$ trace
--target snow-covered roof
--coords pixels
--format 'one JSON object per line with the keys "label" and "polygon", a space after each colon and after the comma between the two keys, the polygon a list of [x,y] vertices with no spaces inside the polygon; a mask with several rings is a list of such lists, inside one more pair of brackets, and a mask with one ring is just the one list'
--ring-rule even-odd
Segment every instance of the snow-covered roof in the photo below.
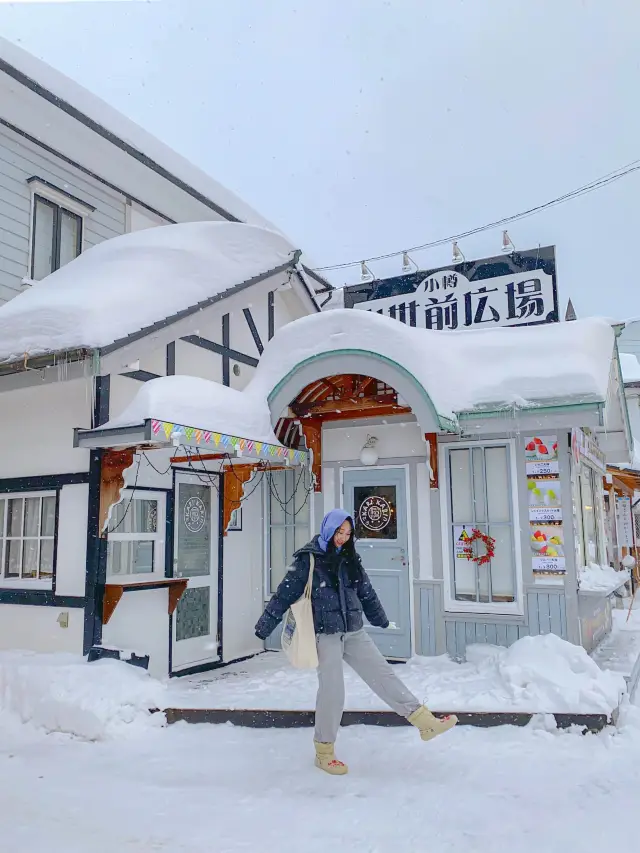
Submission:
{"label": "snow-covered roof", "polygon": [[100,428],[104,430],[142,424],[148,420],[156,420],[223,433],[275,445],[279,444],[272,430],[269,408],[266,399],[247,394],[212,381],[195,377],[175,375],[151,380],[141,386],[132,402],[121,414]]}
{"label": "snow-covered roof", "polygon": [[619,355],[623,379],[624,383],[633,383],[640,382],[640,363],[636,355],[629,353],[620,352]]}
{"label": "snow-covered roof", "polygon": [[[41,97],[48,93],[59,101],[54,105],[65,112],[76,111],[74,117],[78,122],[83,116],[93,124],[93,132],[104,131],[113,137],[112,142],[121,141],[165,171],[195,191],[231,217],[240,221],[275,228],[270,223],[225,187],[98,97],[76,82],[11,42],[0,37],[0,78],[3,72],[10,75],[14,81],[21,83],[24,88],[20,90],[19,101],[28,98],[27,89],[34,90],[28,81],[36,84],[37,92]],[[82,164],[91,167],[88,160],[93,155],[89,145],[87,151],[74,154]],[[51,130],[43,119],[36,138],[44,138]],[[8,105],[8,99],[3,98],[3,111]],[[171,216],[171,210],[162,210],[166,214]],[[31,126],[21,128],[27,131],[32,130]]]}
{"label": "snow-covered roof", "polygon": [[101,348],[255,278],[293,262],[295,250],[280,234],[257,226],[219,221],[176,224],[142,230],[104,241],[0,307],[0,362],[9,362],[43,353],[85,348]]}
{"label": "snow-covered roof", "polygon": [[606,401],[615,339],[613,328],[605,321],[595,318],[538,326],[484,330],[440,331],[412,328],[398,321],[371,312],[349,309],[336,309],[300,319],[281,328],[266,348],[246,392],[268,398],[286,375],[314,356],[331,353],[347,355],[349,351],[371,353],[397,365],[412,376],[424,388],[441,418],[455,420],[457,414],[478,409],[537,406]]}

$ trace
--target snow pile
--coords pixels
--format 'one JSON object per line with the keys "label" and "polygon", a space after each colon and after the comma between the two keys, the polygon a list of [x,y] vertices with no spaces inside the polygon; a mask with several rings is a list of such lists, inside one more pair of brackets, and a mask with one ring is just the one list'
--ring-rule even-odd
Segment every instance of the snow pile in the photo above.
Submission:
{"label": "snow pile", "polygon": [[210,380],[186,376],[169,376],[151,380],[143,384],[130,404],[121,415],[104,425],[100,429],[141,424],[148,419],[162,420],[175,424],[199,428],[278,445],[278,441],[272,430],[269,409],[265,399],[260,400]]}
{"label": "snow pile", "polygon": [[[434,710],[443,712],[610,713],[617,707],[626,684],[621,673],[605,672],[596,665],[582,647],[575,646],[553,635],[522,638],[509,648],[480,644],[467,647],[467,660],[459,664],[448,657],[417,657],[394,670],[418,698]],[[270,653],[227,668],[223,672],[182,679],[169,685],[166,697],[167,707],[274,709],[312,710],[315,705],[317,682],[315,672],[291,669],[282,653]],[[385,706],[349,668],[345,666],[346,708],[350,710],[386,710]]]}
{"label": "snow pile", "polygon": [[[624,678],[618,674],[600,669],[583,648],[569,643],[553,634],[535,637],[524,637],[507,649],[501,649],[489,666],[495,666],[496,672],[513,701],[519,705],[541,707],[550,712],[586,711],[608,713],[617,707],[626,687]],[[467,650],[467,660],[472,664],[483,647],[473,646]]]}
{"label": "snow pile", "polygon": [[[412,328],[396,320],[365,311],[345,309],[335,309],[300,319],[281,328],[266,348],[247,392],[268,397],[288,373],[306,360],[322,355],[355,352],[375,353],[383,362],[392,362],[421,385],[440,417],[451,420],[458,413],[475,409],[606,400],[614,345],[614,332],[608,323],[596,318],[531,327],[455,331],[440,331]],[[419,400],[424,406],[425,393],[417,387],[414,392],[414,411]],[[410,389],[402,394],[411,404]],[[469,379],[472,365],[473,381]]]}
{"label": "snow pile", "polygon": [[0,656],[0,710],[50,732],[61,732],[74,735],[87,740],[103,740],[120,736],[130,730],[137,730],[142,726],[156,725],[162,722],[161,715],[151,715],[149,710],[157,708],[162,704],[165,689],[161,683],[152,679],[145,670],[114,660],[103,660],[88,664],[83,657],[67,654],[39,654],[27,652],[2,652]]}
{"label": "snow pile", "polygon": [[105,346],[291,261],[295,250],[281,235],[257,226],[225,222],[193,222],[146,229],[104,241],[0,307],[0,361],[9,361],[40,353]]}
{"label": "snow pile", "polygon": [[636,355],[629,353],[620,352],[619,356],[623,379],[624,383],[631,383],[640,382],[640,363]]}
{"label": "snow pile", "polygon": [[630,574],[628,570],[617,571],[613,568],[609,566],[602,566],[592,563],[578,572],[579,588],[581,592],[595,592],[610,593],[617,589],[630,579]]}

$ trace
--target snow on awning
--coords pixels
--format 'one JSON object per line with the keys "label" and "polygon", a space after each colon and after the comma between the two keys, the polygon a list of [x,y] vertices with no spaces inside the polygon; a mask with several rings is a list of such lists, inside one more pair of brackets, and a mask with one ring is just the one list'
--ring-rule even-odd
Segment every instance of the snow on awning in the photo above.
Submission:
{"label": "snow on awning", "polygon": [[247,391],[277,403],[296,386],[296,373],[305,376],[305,384],[320,377],[323,364],[330,368],[338,357],[342,372],[349,372],[349,361],[379,380],[385,364],[399,380],[408,378],[416,390],[412,401],[403,393],[414,409],[421,395],[427,395],[442,429],[457,428],[458,418],[465,413],[530,408],[540,412],[545,406],[562,407],[605,403],[608,395],[615,338],[613,329],[606,321],[596,318],[529,327],[452,331],[439,331],[411,327],[395,319],[358,309],[335,309],[289,323],[280,329],[266,347]]}
{"label": "snow on awning", "polygon": [[225,222],[191,222],[145,229],[103,241],[0,307],[0,362],[10,362],[45,353],[104,348],[184,312],[206,306],[208,302],[257,279],[274,275],[292,266],[297,256],[296,249],[279,234],[257,226]]}
{"label": "snow on awning", "polygon": [[178,446],[192,447],[211,452],[290,464],[307,464],[308,452],[284,447],[273,433],[268,405],[264,399],[224,386],[212,381],[190,376],[168,376],[151,380],[143,385],[132,402],[121,415],[94,429],[75,429],[75,445],[84,448],[129,447],[143,444],[149,446]]}

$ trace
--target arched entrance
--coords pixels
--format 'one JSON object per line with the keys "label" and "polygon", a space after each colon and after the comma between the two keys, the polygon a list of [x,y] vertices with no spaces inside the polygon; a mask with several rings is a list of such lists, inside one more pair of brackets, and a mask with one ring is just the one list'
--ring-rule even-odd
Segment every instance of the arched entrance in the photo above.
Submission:
{"label": "arched entrance", "polygon": [[314,493],[313,527],[317,528],[324,513],[333,506],[343,506],[354,518],[359,553],[385,608],[391,624],[388,630],[368,628],[381,651],[389,658],[408,659],[412,654],[413,612],[412,580],[418,557],[416,494],[418,481],[429,490],[428,470],[436,474],[436,433],[425,434],[409,403],[393,386],[378,378],[360,373],[341,373],[320,377],[306,384],[287,403],[276,423],[276,433],[280,441],[291,447],[306,446],[313,455]]}

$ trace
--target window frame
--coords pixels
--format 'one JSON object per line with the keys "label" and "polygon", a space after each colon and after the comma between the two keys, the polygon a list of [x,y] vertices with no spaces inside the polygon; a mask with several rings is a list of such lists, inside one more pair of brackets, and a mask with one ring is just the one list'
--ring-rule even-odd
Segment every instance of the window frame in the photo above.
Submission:
{"label": "window frame", "polygon": [[107,550],[109,542],[150,541],[154,542],[153,553],[153,572],[148,572],[117,574],[109,573],[108,556],[106,567],[106,582],[125,586],[146,581],[155,581],[166,578],[166,527],[167,493],[161,490],[136,489],[131,488],[124,490],[124,497],[121,503],[128,506],[130,500],[155,500],[157,504],[157,518],[156,533],[133,533],[113,531],[107,533]]}
{"label": "window frame", "polygon": [[31,197],[28,272],[29,281],[34,282],[35,244],[37,225],[37,202],[41,201],[53,209],[54,219],[52,238],[52,269],[50,274],[60,268],[60,211],[79,219],[79,227],[76,248],[78,257],[85,250],[85,229],[86,219],[94,212],[96,208],[73,196],[57,188],[48,182],[34,176],[27,181],[30,187]]}
{"label": "window frame", "polygon": [[[3,526],[0,532],[0,589],[53,590],[56,576],[57,560],[58,532],[59,504],[60,494],[59,489],[45,489],[41,490],[0,492],[0,501],[5,503],[3,518]],[[5,577],[5,562],[7,543],[10,539],[18,539],[33,538],[49,540],[53,541],[52,573],[50,578]],[[8,501],[14,499],[28,499],[31,498],[54,498],[55,502],[54,515],[54,530],[52,535],[41,536],[42,517],[40,514],[39,525],[40,534],[36,537],[24,537],[24,510],[22,521],[22,535],[18,537],[7,537],[6,533],[8,521]]]}
{"label": "window frame", "polygon": [[[452,613],[468,613],[481,615],[524,616],[524,588],[519,497],[520,488],[515,443],[513,439],[496,439],[485,441],[446,442],[440,444],[438,462],[441,473],[440,484],[441,536],[442,541],[444,601],[444,611]],[[456,600],[454,593],[454,573],[451,510],[451,492],[449,472],[449,450],[468,450],[492,447],[506,447],[511,494],[512,535],[515,571],[515,602],[473,602]]]}
{"label": "window frame", "polygon": [[[264,514],[265,524],[265,545],[264,576],[263,583],[265,600],[270,599],[277,589],[271,586],[272,571],[271,562],[271,492],[266,477],[263,484],[263,495],[265,510]],[[307,542],[311,537],[311,506],[313,495],[312,490],[307,500],[308,508],[308,519],[306,524],[307,536]],[[296,525],[295,516],[292,524],[275,524],[276,528],[285,530],[285,544],[286,542],[286,529],[292,529],[295,544]],[[291,467],[282,469],[282,473],[292,472],[295,484],[300,476],[300,468]],[[312,475],[307,468],[308,483],[309,489],[313,490]]]}
{"label": "window frame", "polygon": [[[608,565],[607,561],[606,546],[605,513],[602,480],[603,475],[597,468],[589,464],[587,459],[581,458],[577,468],[577,482],[576,487],[577,506],[579,510],[579,531],[582,568],[586,568],[592,562],[598,565],[604,566]],[[594,518],[593,523],[596,542],[596,558],[592,561],[587,553],[587,538],[586,533],[582,475],[585,470],[590,481],[590,488],[592,492]],[[612,510],[615,514],[615,504]]]}

